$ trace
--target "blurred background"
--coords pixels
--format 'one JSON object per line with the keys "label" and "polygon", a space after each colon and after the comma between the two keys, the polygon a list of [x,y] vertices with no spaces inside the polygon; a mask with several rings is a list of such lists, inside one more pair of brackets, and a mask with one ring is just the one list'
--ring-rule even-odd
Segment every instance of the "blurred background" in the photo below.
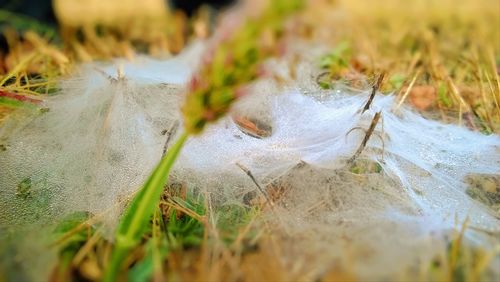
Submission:
{"label": "blurred background", "polygon": [[[58,1],[46,0],[1,0],[0,5],[1,9],[25,15],[50,24],[56,24],[56,19],[53,10],[53,3]],[[172,7],[183,10],[190,15],[203,4],[216,8],[220,8],[229,4],[234,0],[211,0],[207,1],[197,0],[163,0]],[[82,1],[80,2],[84,3],[86,2]]]}
{"label": "blurred background", "polygon": [[55,75],[68,73],[71,62],[85,62],[120,57],[132,58],[136,53],[145,53],[159,57],[169,56],[180,51],[192,36],[206,38],[210,34],[218,12],[235,1],[229,0],[214,0],[210,1],[188,0],[108,0],[104,1],[96,0],[81,1],[77,0],[0,0],[0,74],[4,74],[18,66],[33,52],[39,53],[40,57],[29,59],[30,63],[23,67],[31,74]]}
{"label": "blurred background", "polygon": [[[500,132],[499,90],[495,83],[500,71],[500,0],[412,0],[308,0],[303,10],[296,18],[290,36],[297,44],[307,41],[310,46],[322,48],[325,56],[309,62],[328,71],[325,82],[320,82],[323,87],[330,87],[333,81],[340,80],[353,86],[360,77],[373,77],[383,71],[389,73],[381,89],[387,92],[394,91],[404,94],[409,87],[408,97],[419,110],[431,110],[445,120],[451,115],[467,122],[471,128],[487,132]],[[227,0],[200,1],[192,0],[0,0],[0,76],[4,76],[0,89],[25,93],[34,89],[26,82],[35,78],[38,84],[54,85],[55,78],[70,72],[77,63],[123,57],[131,59],[138,54],[145,54],[164,59],[179,52],[193,39],[208,38],[215,29],[221,12],[237,1]],[[48,86],[35,92],[50,92]],[[297,57],[303,56],[305,52],[298,52]],[[253,4],[260,0],[246,0]]]}

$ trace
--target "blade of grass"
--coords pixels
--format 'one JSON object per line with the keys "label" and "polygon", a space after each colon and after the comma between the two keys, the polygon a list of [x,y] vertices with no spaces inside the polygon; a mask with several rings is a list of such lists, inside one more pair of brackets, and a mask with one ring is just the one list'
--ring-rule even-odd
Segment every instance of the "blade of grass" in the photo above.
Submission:
{"label": "blade of grass", "polygon": [[170,149],[154,170],[153,172],[139,192],[126,209],[119,224],[115,237],[115,245],[111,257],[110,263],[107,268],[104,276],[103,281],[116,281],[122,264],[129,251],[138,244],[146,228],[148,221],[153,214],[165,185],[167,183],[169,173],[188,136],[188,133],[183,133],[176,143]]}
{"label": "blade of grass", "polygon": [[0,106],[3,106],[9,108],[25,108],[34,109],[38,108],[34,105],[30,103],[25,103],[21,101],[14,99],[6,97],[1,97],[0,95]]}

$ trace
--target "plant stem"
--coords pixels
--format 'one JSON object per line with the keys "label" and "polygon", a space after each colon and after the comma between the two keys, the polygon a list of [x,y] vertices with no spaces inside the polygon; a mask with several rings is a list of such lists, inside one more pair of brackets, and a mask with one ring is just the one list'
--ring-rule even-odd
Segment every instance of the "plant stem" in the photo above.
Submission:
{"label": "plant stem", "polygon": [[184,132],[177,141],[169,150],[156,167],[144,185],[131,202],[124,212],[115,235],[115,245],[111,257],[110,263],[107,267],[102,281],[109,282],[116,281],[119,272],[123,262],[130,250],[139,244],[140,240],[146,229],[148,223],[158,204],[161,195],[168,180],[169,173],[183,146],[189,135]]}

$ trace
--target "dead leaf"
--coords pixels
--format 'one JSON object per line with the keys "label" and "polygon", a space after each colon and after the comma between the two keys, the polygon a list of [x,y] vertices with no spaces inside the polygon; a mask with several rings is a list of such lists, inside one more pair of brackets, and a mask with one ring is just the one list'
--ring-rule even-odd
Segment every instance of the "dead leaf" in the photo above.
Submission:
{"label": "dead leaf", "polygon": [[234,115],[233,120],[240,130],[244,133],[253,137],[258,138],[262,138],[269,137],[272,133],[272,128],[268,125],[265,124],[255,119]]}

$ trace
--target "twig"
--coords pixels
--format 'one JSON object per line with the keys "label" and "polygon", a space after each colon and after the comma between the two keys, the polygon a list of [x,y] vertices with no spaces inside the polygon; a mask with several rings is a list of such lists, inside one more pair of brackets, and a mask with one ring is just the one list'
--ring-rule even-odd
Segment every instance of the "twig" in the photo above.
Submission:
{"label": "twig", "polygon": [[236,163],[237,166],[246,173],[257,187],[266,199],[267,202],[272,206],[274,206],[274,204],[269,197],[265,191],[256,180],[251,171],[239,163]]}
{"label": "twig", "polygon": [[166,205],[187,215],[197,220],[203,224],[206,220],[206,216],[197,214],[196,212],[183,205],[183,204],[172,198],[168,198]]}
{"label": "twig", "polygon": [[327,72],[323,72],[316,76],[316,77],[315,81],[317,85],[321,86],[322,82],[321,84],[320,78],[321,79],[326,76],[331,74],[330,71],[325,71]]}
{"label": "twig", "polygon": [[370,106],[372,103],[376,93],[380,88],[383,80],[385,76],[385,72],[382,72],[379,76],[376,83],[372,88],[372,91],[367,102],[363,108],[362,112],[360,113],[363,113],[370,108]]}
{"label": "twig", "polygon": [[353,156],[349,159],[348,163],[352,163],[362,152],[366,146],[369,139],[373,133],[378,122],[381,116],[381,112],[379,110],[374,116],[371,123],[369,128],[367,130],[364,138],[359,147]]}
{"label": "twig", "polygon": [[417,72],[410,83],[404,94],[401,99],[397,105],[395,109],[397,111],[406,99],[413,87],[420,73],[420,70],[417,70]]}
{"label": "twig", "polygon": [[120,81],[125,81],[126,79],[124,72],[123,65],[121,64],[117,67],[116,71],[117,71],[116,77],[114,77],[111,75],[110,75],[101,69],[97,67],[92,68],[105,78],[111,83],[116,83]]}
{"label": "twig", "polygon": [[116,78],[110,75],[101,69],[96,67],[92,68],[105,78],[111,83],[116,83],[118,81],[118,77]]}
{"label": "twig", "polygon": [[306,210],[306,214],[310,215],[313,212],[317,209],[322,207],[322,206],[326,205],[326,203],[325,199],[323,199],[319,201],[310,207]]}
{"label": "twig", "polygon": [[75,266],[79,265],[92,249],[96,244],[101,237],[99,233],[95,232],[91,238],[87,240],[87,241],[79,250],[74,257],[72,263]]}
{"label": "twig", "polygon": [[[377,132],[372,132],[371,134],[378,137],[380,140],[382,144],[382,160],[384,159],[385,147],[385,143],[384,139],[381,134],[380,134]],[[355,130],[361,130],[366,134],[368,134],[368,130],[366,130],[361,127],[354,127],[345,134],[345,140],[347,143],[347,138],[349,134],[353,132]],[[383,123],[382,122],[382,127],[383,127]],[[383,128],[382,129],[383,132]]]}

